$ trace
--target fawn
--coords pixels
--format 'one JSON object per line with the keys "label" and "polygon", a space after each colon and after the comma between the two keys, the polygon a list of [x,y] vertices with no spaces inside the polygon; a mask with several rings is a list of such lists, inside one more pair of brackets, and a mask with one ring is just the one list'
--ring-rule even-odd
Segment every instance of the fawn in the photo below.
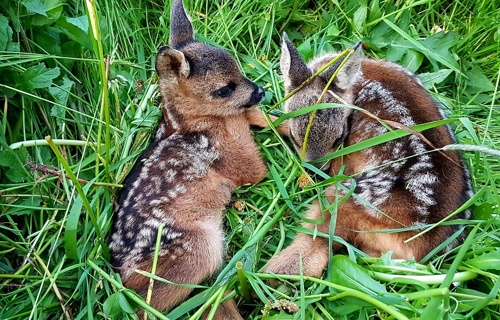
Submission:
{"label": "fawn", "polygon": [[[223,259],[223,244],[222,215],[226,205],[230,202],[232,190],[244,184],[255,184],[265,177],[267,170],[249,129],[250,125],[266,126],[267,122],[260,111],[254,107],[263,99],[264,90],[242,75],[233,57],[224,50],[195,41],[192,25],[185,11],[182,0],[173,0],[170,16],[170,28],[169,45],[160,48],[156,58],[156,70],[159,77],[163,116],[154,140],[142,155],[124,181],[124,186],[118,194],[115,208],[116,216],[113,226],[110,247],[113,266],[119,270],[124,285],[145,297],[148,290],[149,278],[134,271],[138,269],[150,272],[159,228],[163,224],[156,275],[178,284],[197,284],[209,277],[221,266]],[[187,297],[192,289],[161,282],[154,283],[151,305],[158,310],[167,311]],[[216,319],[242,319],[234,301],[221,305],[216,314]],[[281,127],[282,133],[288,129]]]}
{"label": "fawn", "polygon": [[[461,230],[458,225],[439,226],[409,242],[404,242],[419,231],[383,233],[382,230],[421,226],[437,223],[461,206],[472,194],[469,174],[459,153],[455,151],[431,152],[433,148],[414,134],[337,158],[325,164],[331,176],[343,169],[343,173],[351,176],[355,183],[354,195],[338,206],[335,234],[371,256],[378,256],[388,251],[393,251],[393,257],[420,260],[433,249]],[[425,90],[416,76],[402,67],[393,63],[362,58],[361,43],[357,43],[353,54],[338,71],[342,57],[285,102],[285,111],[290,112],[316,103],[330,78],[338,72],[323,98],[322,103],[343,103],[357,106],[382,119],[399,123],[407,127],[417,124],[443,119],[443,115],[438,105]],[[312,123],[305,153],[305,161],[318,159],[334,151],[341,145],[346,147],[388,131],[376,120],[362,112],[347,107],[318,110]],[[302,262],[304,275],[319,277],[327,264],[329,256],[329,240],[321,237],[314,238],[307,234],[298,234],[291,245],[270,260],[264,269],[277,274],[299,274],[300,258]],[[284,34],[280,66],[284,79],[286,93],[291,92],[334,58],[336,54],[326,54],[316,57],[306,65],[288,37]],[[289,120],[289,137],[297,152],[301,152],[309,119],[309,113]],[[442,126],[422,132],[424,136],[434,147],[439,148],[455,142],[453,134],[448,126]],[[321,224],[303,223],[305,228],[318,230],[328,234],[331,216],[327,211],[323,213],[317,201],[311,205],[306,214],[307,219],[318,220],[325,218]],[[331,203],[347,193],[331,185],[325,191],[326,198]],[[458,245],[463,236],[459,236],[447,244],[444,252]],[[470,211],[462,211],[456,218],[469,218]],[[333,243],[333,252],[338,252],[343,246],[338,243]],[[348,188],[352,182],[344,182]]]}

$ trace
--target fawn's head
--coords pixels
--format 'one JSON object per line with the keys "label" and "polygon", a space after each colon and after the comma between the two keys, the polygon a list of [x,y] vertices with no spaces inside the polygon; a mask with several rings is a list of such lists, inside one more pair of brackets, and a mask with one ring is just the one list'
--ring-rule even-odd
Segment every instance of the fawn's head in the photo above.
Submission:
{"label": "fawn's head", "polygon": [[[345,63],[341,69],[337,71],[344,58],[341,58],[309,82],[285,102],[285,111],[290,112],[319,103],[342,103],[353,104],[352,90],[354,85],[361,75],[360,69],[363,58],[361,52],[361,44],[354,46],[355,52]],[[334,107],[336,108],[321,109],[317,111],[312,123],[305,151],[305,161],[311,161],[322,157],[334,151],[342,142],[348,133],[348,118],[352,109],[345,107]],[[337,55],[328,54],[314,58],[307,66],[285,33],[283,39],[280,66],[285,84],[285,93],[288,94],[298,87]],[[311,113],[289,119],[289,136],[297,152],[302,155],[303,144]],[[337,72],[337,75],[320,101],[319,99],[330,78]],[[327,164],[319,164],[318,167],[323,167]]]}
{"label": "fawn's head", "polygon": [[161,91],[165,108],[174,126],[186,119],[207,116],[213,116],[222,117],[240,114],[247,108],[258,104],[264,96],[264,90],[242,75],[235,60],[227,51],[195,41],[192,24],[185,11],[182,0],[172,0],[169,46],[160,47],[156,60],[156,69],[160,79]]}

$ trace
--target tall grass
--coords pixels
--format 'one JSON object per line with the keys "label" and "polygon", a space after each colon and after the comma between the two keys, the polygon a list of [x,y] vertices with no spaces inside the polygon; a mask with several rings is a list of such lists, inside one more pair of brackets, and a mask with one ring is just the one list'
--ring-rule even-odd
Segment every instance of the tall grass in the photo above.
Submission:
{"label": "tall grass", "polygon": [[446,1],[301,1],[282,0],[186,1],[199,40],[224,47],[236,57],[243,71],[267,90],[262,109],[268,111],[284,96],[278,69],[281,32],[286,31],[307,59],[323,50],[341,50],[361,39],[368,47],[365,55],[395,61],[419,74],[427,88],[442,105],[461,144],[485,148],[461,147],[472,174],[475,195],[468,204],[473,211],[473,218],[465,223],[468,236],[463,245],[444,255],[433,253],[422,263],[392,260],[390,254],[372,259],[348,245],[346,254],[334,256],[322,280],[299,276],[279,277],[285,283],[275,290],[264,281],[278,277],[259,272],[268,259],[288,245],[300,227],[304,211],[321,194],[324,184],[319,180],[305,189],[296,183],[304,169],[288,145],[267,129],[254,132],[269,169],[268,177],[257,185],[238,188],[226,215],[227,262],[217,275],[194,292],[193,297],[164,316],[154,311],[130,290],[124,288],[109,262],[107,243],[113,216],[113,196],[142,150],[146,147],[160,114],[153,59],[159,45],[167,44],[169,3],[135,0],[104,1],[18,0],[0,4],[0,208],[0,319],[72,319],[133,318],[135,307],[142,306],[160,318],[195,318],[212,303],[219,304],[224,292],[238,299],[241,312],[249,319],[449,319],[500,319],[500,275],[499,158],[490,152],[500,149],[500,85],[500,5],[495,1],[474,0]]}

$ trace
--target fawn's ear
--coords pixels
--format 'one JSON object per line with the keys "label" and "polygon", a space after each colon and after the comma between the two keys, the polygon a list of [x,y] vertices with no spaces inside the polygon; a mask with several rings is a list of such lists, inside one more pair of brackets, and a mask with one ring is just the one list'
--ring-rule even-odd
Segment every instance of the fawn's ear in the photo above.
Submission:
{"label": "fawn's ear", "polygon": [[194,34],[192,25],[190,20],[185,10],[182,0],[173,0],[170,15],[170,33],[169,42],[170,46],[174,47],[185,42],[189,41],[194,40]]}
{"label": "fawn's ear", "polygon": [[185,78],[189,76],[190,72],[190,68],[189,63],[182,52],[169,47],[170,46],[162,46],[159,51],[156,57],[155,63],[155,67],[158,74],[160,78],[175,77],[181,76]]}
{"label": "fawn's ear", "polygon": [[287,90],[292,89],[298,86],[306,80],[312,75],[311,72],[300,55],[297,49],[293,45],[286,34],[287,33],[283,33],[283,40],[281,52],[280,67],[285,83],[285,87]]}
{"label": "fawn's ear", "polygon": [[[341,89],[347,89],[351,87],[356,81],[360,75],[361,64],[363,60],[362,49],[362,42],[359,42],[351,48],[355,51],[349,58],[338,72],[336,78],[336,85]],[[344,61],[345,57],[340,59],[319,75],[327,81],[329,80],[339,67],[342,62]]]}

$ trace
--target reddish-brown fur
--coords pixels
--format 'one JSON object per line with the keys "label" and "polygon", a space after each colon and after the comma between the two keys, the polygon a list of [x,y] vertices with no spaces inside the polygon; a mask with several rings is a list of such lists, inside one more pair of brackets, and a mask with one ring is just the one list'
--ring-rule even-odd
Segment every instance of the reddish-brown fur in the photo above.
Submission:
{"label": "reddish-brown fur", "polygon": [[[156,275],[177,284],[198,284],[212,275],[221,266],[224,252],[222,222],[225,206],[230,202],[232,190],[244,184],[255,184],[265,177],[267,170],[249,129],[250,125],[267,126],[267,122],[260,111],[253,107],[263,99],[263,90],[241,74],[234,59],[225,51],[194,40],[192,26],[186,14],[181,0],[174,0],[172,5],[170,47],[161,47],[156,59],[156,67],[160,80],[163,117],[153,142],[137,162],[125,180],[124,185],[117,198],[116,213],[110,246],[113,265],[119,270],[124,286],[136,290],[143,298],[147,295],[150,278],[134,271],[139,270],[151,272],[157,235],[160,227],[164,226],[159,250]],[[152,294],[151,306],[162,311],[167,311],[186,298],[192,289],[155,281]],[[219,306],[215,319],[242,319],[234,301],[229,301]],[[280,127],[281,132],[287,131],[286,127]]]}
{"label": "reddish-brown fur", "polygon": [[[426,153],[431,147],[413,135],[334,159],[329,165],[329,175],[336,175],[342,167],[344,174],[351,176],[356,183],[355,194],[361,194],[360,198],[376,204],[377,211],[352,196],[338,207],[335,234],[370,255],[377,256],[393,250],[393,257],[419,260],[459,230],[459,226],[439,226],[410,242],[404,242],[422,230],[386,233],[380,231],[437,223],[462,205],[471,194],[471,190],[468,172],[458,152],[436,152]],[[354,55],[339,72],[330,89],[333,93],[328,93],[322,101],[339,103],[338,97],[348,104],[356,105],[382,119],[410,125],[435,121],[443,118],[437,105],[430,95],[425,91],[416,77],[408,71],[392,63],[361,58],[359,45]],[[342,143],[346,147],[380,134],[386,131],[378,121],[361,112],[338,108],[316,114],[306,152],[306,159],[310,161],[326,155]],[[265,269],[276,274],[298,274],[301,258],[305,275],[320,276],[328,261],[328,240],[320,237],[313,239],[310,235],[298,234],[290,246],[271,259]],[[281,62],[286,92],[290,92],[314,72],[331,60],[334,56],[328,55],[314,59],[307,67],[289,40],[285,37]],[[296,94],[286,104],[287,111],[292,111],[315,103],[324,87],[338,66],[334,65]],[[328,234],[331,216],[328,212],[322,212],[319,204],[315,201],[306,213],[306,219],[324,221],[320,224],[303,223],[304,228],[315,229]],[[423,132],[424,137],[437,149],[455,141],[448,127],[442,126]],[[289,121],[290,135],[299,155],[302,148],[305,129],[309,120],[309,114]],[[331,204],[347,194],[342,190],[337,190],[335,185],[325,190],[326,197]],[[461,236],[444,248],[449,250],[459,243]],[[333,252],[338,252],[343,245],[334,242]],[[458,214],[459,218],[468,218],[469,211]],[[350,182],[346,182],[344,186],[349,187]]]}

